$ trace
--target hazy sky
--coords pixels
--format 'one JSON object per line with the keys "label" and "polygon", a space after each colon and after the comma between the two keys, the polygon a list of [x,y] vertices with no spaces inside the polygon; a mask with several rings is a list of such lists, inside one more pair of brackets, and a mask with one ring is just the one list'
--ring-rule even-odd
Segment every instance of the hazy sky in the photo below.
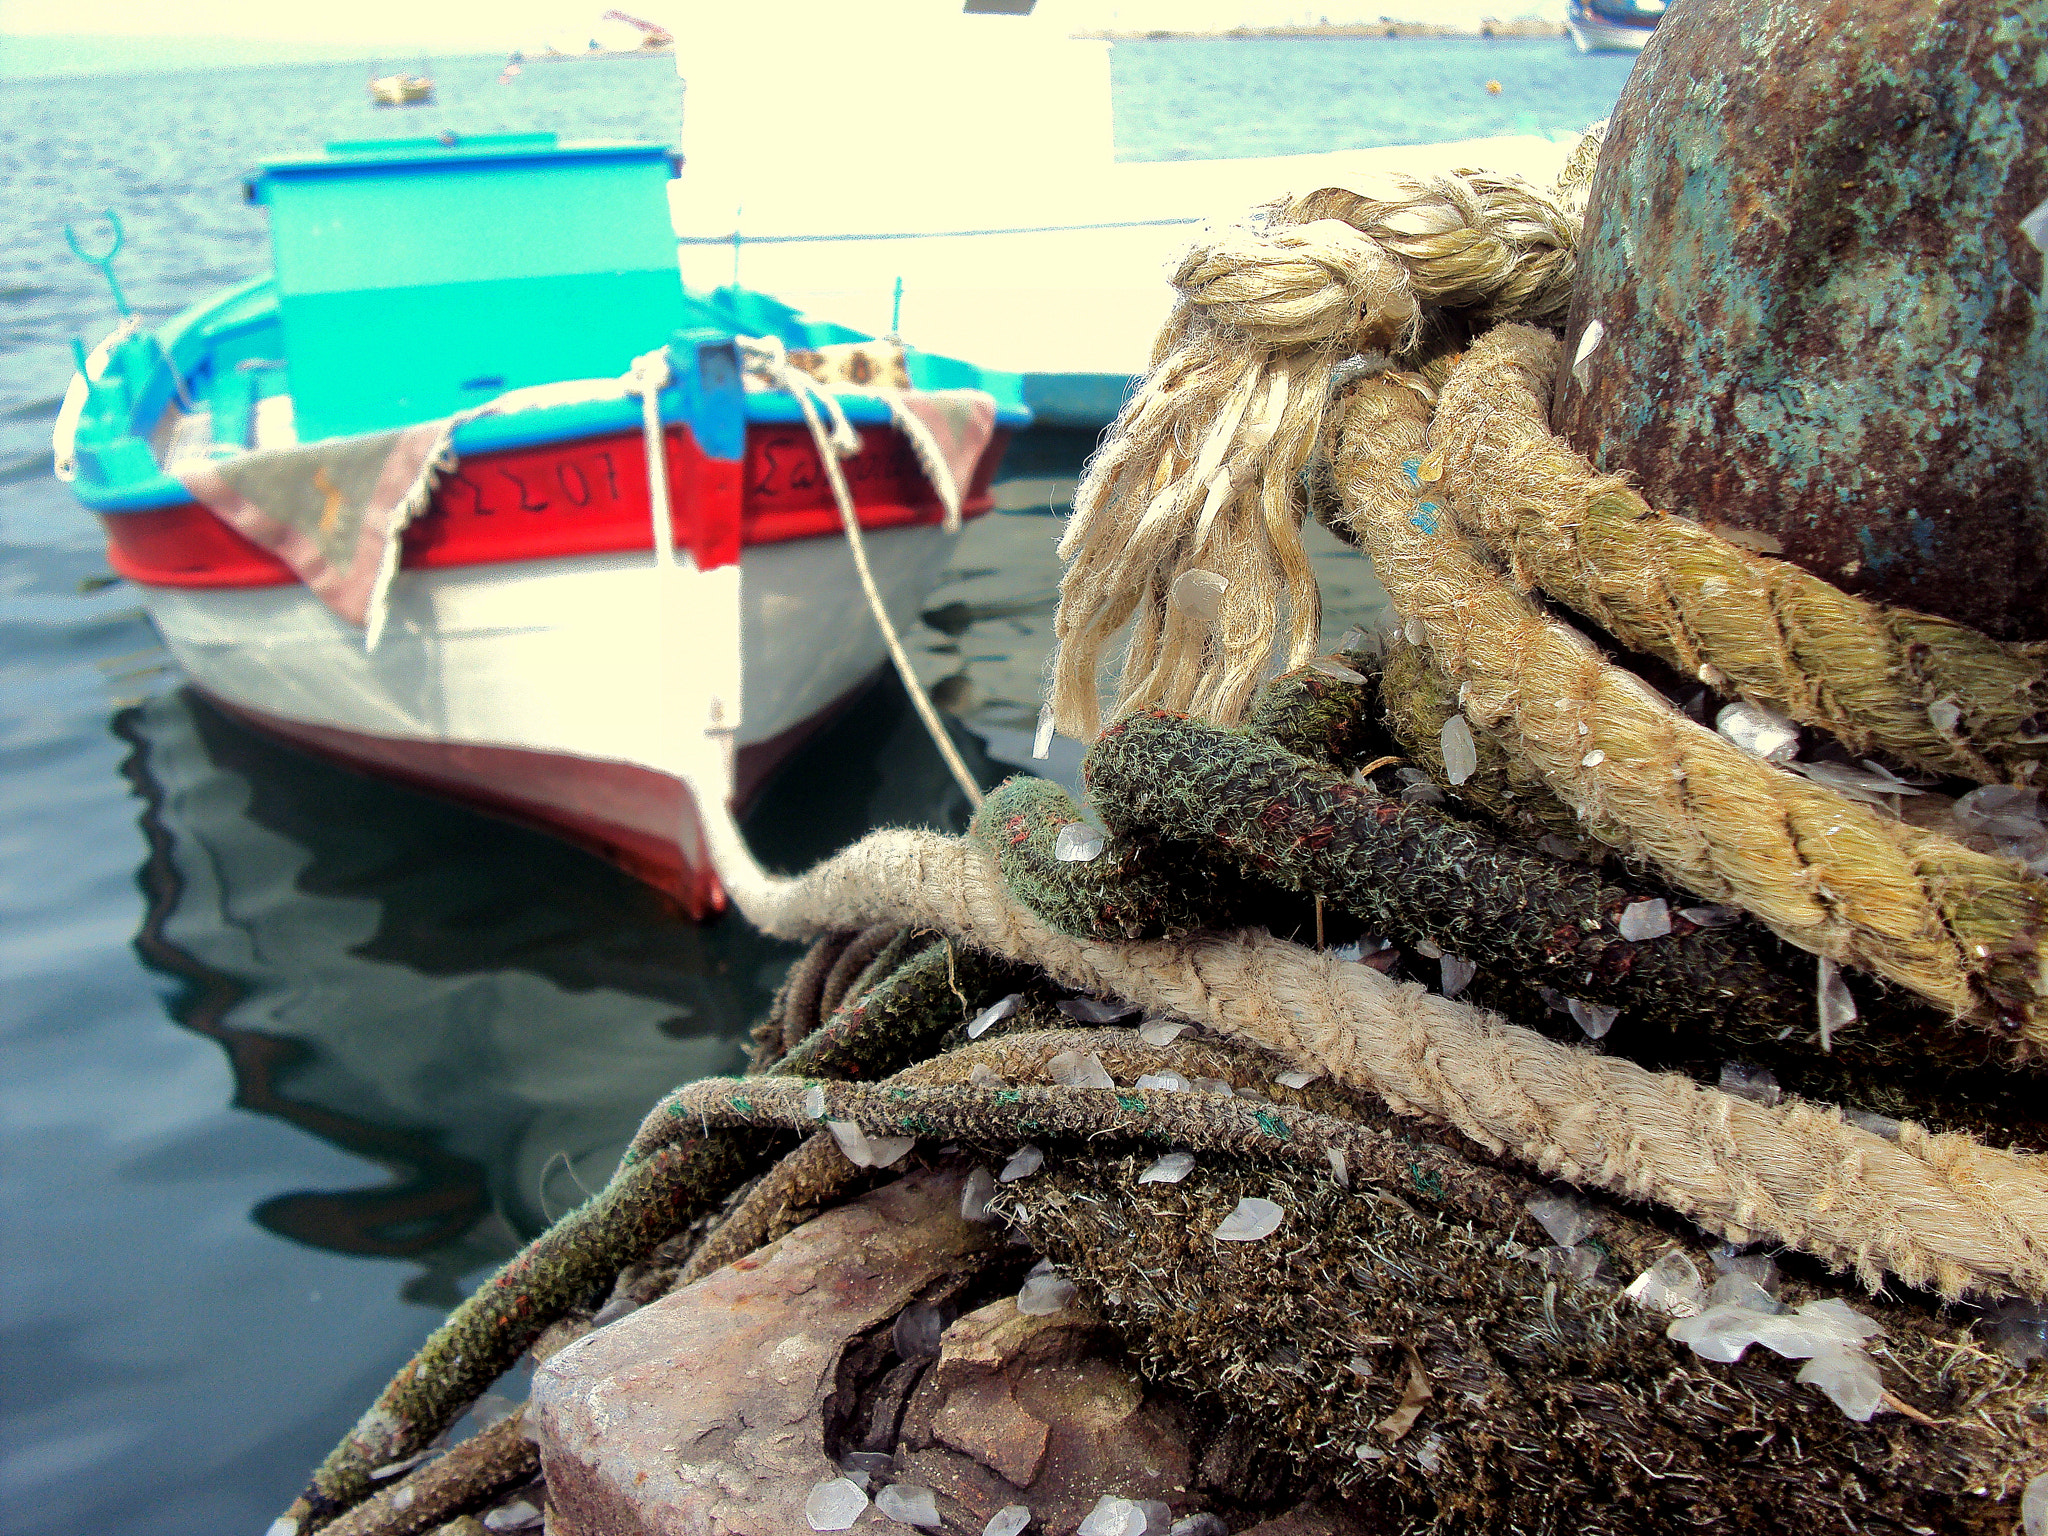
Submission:
{"label": "hazy sky", "polygon": [[[494,52],[589,35],[606,6],[566,0],[348,0],[334,5],[268,0],[0,0],[0,36],[86,35],[113,38],[223,38],[377,49],[424,47],[439,51]],[[1350,20],[1387,14],[1449,20],[1562,12],[1562,0],[1360,0],[1304,3],[1289,0],[1040,0],[1046,20],[1077,27],[1103,26],[1201,28],[1319,19]],[[735,3],[731,0],[656,0],[643,5],[628,0],[622,8],[656,21],[668,20],[693,3]],[[916,0],[839,0],[888,14]]]}

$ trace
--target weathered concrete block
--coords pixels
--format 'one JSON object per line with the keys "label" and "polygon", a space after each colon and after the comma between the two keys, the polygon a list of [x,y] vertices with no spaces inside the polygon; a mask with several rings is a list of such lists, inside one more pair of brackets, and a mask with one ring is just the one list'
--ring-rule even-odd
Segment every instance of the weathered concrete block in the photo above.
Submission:
{"label": "weathered concrete block", "polygon": [[[920,1171],[825,1214],[750,1257],[587,1336],[553,1356],[535,1375],[530,1413],[541,1449],[554,1536],[784,1536],[807,1531],[804,1502],[817,1481],[839,1475],[824,1448],[824,1406],[849,1343],[881,1324],[1000,1238],[1000,1230],[968,1224],[958,1214],[960,1175]],[[859,1528],[886,1524],[869,1510]]]}

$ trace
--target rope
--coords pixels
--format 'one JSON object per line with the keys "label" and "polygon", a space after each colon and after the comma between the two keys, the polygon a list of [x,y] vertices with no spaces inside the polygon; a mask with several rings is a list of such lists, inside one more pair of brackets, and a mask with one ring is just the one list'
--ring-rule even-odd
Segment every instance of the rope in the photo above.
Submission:
{"label": "rope", "polygon": [[2031,1052],[2048,1046],[2048,984],[2035,943],[2048,921],[2048,889],[2017,866],[1899,822],[1762,761],[1680,714],[1633,674],[1605,660],[1588,640],[1546,614],[1452,533],[1437,501],[1420,500],[1428,410],[1415,391],[1388,380],[1359,380],[1352,388],[1335,433],[1336,478],[1346,526],[1366,550],[1399,613],[1421,629],[1439,669],[1463,686],[1465,715],[1509,735],[1516,750],[1583,819],[1593,837],[1649,859],[1681,886],[1714,900],[1736,902],[1794,946],[1878,973]]}
{"label": "rope", "polygon": [[1071,939],[1011,899],[989,854],[965,842],[912,832],[878,832],[796,881],[769,877],[754,865],[729,817],[714,818],[706,833],[735,902],[764,931],[781,938],[887,920],[926,924],[996,954],[1038,965],[1061,983],[1196,1020],[1225,1035],[1243,1035],[1305,1069],[1327,1072],[1404,1110],[1441,1117],[1488,1149],[1508,1150],[1546,1172],[1667,1205],[1738,1242],[1768,1234],[1877,1282],[1884,1271],[1953,1296],[1970,1290],[2048,1292],[2048,1173],[2038,1158],[1908,1126],[1895,1143],[1845,1123],[1834,1109],[1803,1103],[1767,1107],[1612,1057],[1592,1056],[1360,966],[1252,931],[1123,945]]}
{"label": "rope", "polygon": [[2031,782],[2048,756],[2048,645],[2005,644],[1950,620],[1854,598],[1796,566],[1741,550],[1688,519],[1655,510],[1617,476],[1603,475],[1548,429],[1548,408],[1562,349],[1554,335],[1517,324],[1482,336],[1456,365],[1438,400],[1424,472],[1462,531],[1508,562],[1517,581],[1567,603],[1631,648],[1833,734],[1860,752],[1880,751],[1937,773],[1991,781]]}
{"label": "rope", "polygon": [[[839,461],[860,451],[860,441],[835,397],[801,371],[790,366],[779,337],[735,338],[749,368],[797,400],[824,466],[864,594],[900,678],[934,744],[972,807],[980,807],[983,798],[980,785],[960,756],[916,674],[872,576],[859,519]],[[817,408],[820,401],[833,422],[828,432]]]}
{"label": "rope", "polygon": [[[1100,721],[1096,679],[1104,647],[1134,617],[1115,713],[1151,703],[1231,724],[1240,716],[1277,642],[1291,667],[1310,659],[1319,629],[1319,601],[1298,530],[1303,508],[1296,493],[1340,360],[1351,354],[1417,356],[1451,324],[1450,311],[1486,318],[1561,316],[1576,267],[1576,222],[1519,179],[1475,171],[1434,178],[1392,178],[1389,197],[1326,189],[1267,209],[1264,227],[1232,229],[1187,253],[1173,279],[1180,298],[1154,349],[1151,369],[1082,479],[1059,554],[1069,561],[1054,627],[1059,646],[1048,699],[1060,732],[1092,740]],[[1203,602],[1188,582],[1198,572],[1210,595]]]}

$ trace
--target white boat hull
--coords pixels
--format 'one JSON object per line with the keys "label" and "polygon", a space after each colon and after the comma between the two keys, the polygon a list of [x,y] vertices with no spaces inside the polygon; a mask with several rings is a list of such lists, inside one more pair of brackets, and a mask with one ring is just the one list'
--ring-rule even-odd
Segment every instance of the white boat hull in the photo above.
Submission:
{"label": "white boat hull", "polygon": [[[168,646],[198,688],[230,708],[321,750],[572,834],[672,891],[693,909],[715,910],[723,900],[701,859],[681,771],[718,696],[738,754],[737,792],[743,797],[799,738],[869,680],[887,655],[842,539],[808,538],[746,548],[735,589],[731,570],[660,572],[646,555],[614,555],[400,572],[385,634],[376,651],[302,586],[146,590],[146,602]],[[892,621],[906,627],[936,580],[955,539],[934,525],[916,525],[867,533],[869,556]],[[730,682],[736,611],[738,688]]]}

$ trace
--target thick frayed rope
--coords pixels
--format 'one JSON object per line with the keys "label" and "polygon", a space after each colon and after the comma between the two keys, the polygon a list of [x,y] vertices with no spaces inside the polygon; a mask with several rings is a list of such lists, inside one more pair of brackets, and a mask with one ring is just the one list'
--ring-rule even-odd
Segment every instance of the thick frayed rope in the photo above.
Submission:
{"label": "thick frayed rope", "polygon": [[1655,510],[1618,476],[1603,475],[1548,429],[1548,404],[1560,359],[1560,342],[1546,331],[1510,324],[1482,336],[1456,365],[1440,394],[1421,476],[1463,531],[1509,562],[1517,580],[1575,608],[1634,650],[1652,654],[1686,673],[1826,730],[1860,752],[1876,750],[1945,775],[2030,784],[2048,756],[2048,646],[2004,644],[1954,621],[1855,598],[1796,566],[1738,549],[1690,519]]}
{"label": "thick frayed rope", "polygon": [[2048,1293],[2048,1169],[2040,1159],[1908,1125],[1895,1143],[1845,1123],[1835,1110],[1803,1103],[1767,1107],[1622,1061],[1571,1048],[1377,972],[1252,931],[1124,945],[1072,939],[1055,931],[1012,899],[988,853],[963,841],[912,832],[878,832],[795,881],[770,878],[754,867],[729,817],[709,817],[707,831],[735,902],[765,932],[790,938],[882,920],[924,923],[994,953],[1034,964],[1069,986],[1113,994],[1253,1040],[1304,1068],[1326,1072],[1406,1110],[1438,1116],[1490,1149],[1508,1149],[1550,1174],[1662,1203],[1737,1241],[1769,1235],[1856,1272],[1874,1286],[1885,1271],[1954,1296],[1968,1291]]}
{"label": "thick frayed rope", "polygon": [[1390,177],[1380,196],[1330,187],[1266,210],[1264,227],[1232,230],[1188,253],[1174,276],[1180,299],[1154,350],[1152,368],[1083,478],[1060,554],[1068,560],[1055,627],[1059,645],[1047,708],[1061,733],[1091,740],[1099,726],[1098,671],[1112,637],[1131,624],[1116,712],[1155,703],[1230,724],[1240,715],[1277,643],[1294,666],[1313,654],[1321,609],[1298,528],[1306,507],[1298,490],[1338,366],[1350,354],[1413,355],[1452,310],[1482,319],[1561,316],[1575,270],[1576,224],[1552,199],[1512,177],[1462,171],[1440,178]]}
{"label": "thick frayed rope", "polygon": [[1369,555],[1397,610],[1423,633],[1438,670],[1461,685],[1466,717],[1503,734],[1600,840],[1648,858],[1677,884],[1711,899],[1738,903],[1791,944],[1886,977],[2032,1052],[2048,1046],[2048,1007],[2038,937],[2048,925],[2048,889],[2017,866],[1887,817],[1757,758],[1680,714],[1638,677],[1607,661],[1584,636],[1548,616],[1460,538],[1426,479],[1427,408],[1416,391],[1389,379],[1354,383],[1336,424],[1335,475],[1344,524]]}

